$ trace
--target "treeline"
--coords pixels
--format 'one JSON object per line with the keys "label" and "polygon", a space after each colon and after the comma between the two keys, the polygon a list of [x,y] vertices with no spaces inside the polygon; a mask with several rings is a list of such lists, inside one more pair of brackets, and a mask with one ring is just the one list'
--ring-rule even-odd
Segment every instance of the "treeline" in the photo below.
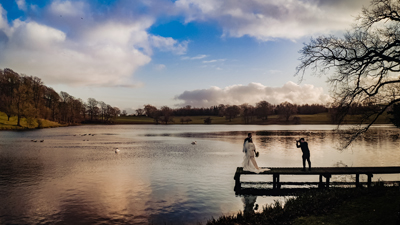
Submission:
{"label": "treeline", "polygon": [[[328,113],[331,123],[336,123],[340,120],[341,116],[352,115],[360,115],[364,118],[368,119],[370,115],[373,115],[376,110],[383,106],[374,103],[358,104],[355,103],[344,109],[333,106],[332,104],[328,106],[320,104],[305,104],[301,105],[289,103],[287,101],[276,105],[265,101],[261,101],[253,105],[247,104],[247,103],[239,105],[228,105],[220,104],[217,106],[199,108],[188,105],[184,107],[173,109],[167,106],[164,106],[158,109],[158,108],[150,104],[144,105],[144,108],[140,108],[136,110],[136,114],[132,114],[129,116],[146,116],[154,119],[155,123],[188,123],[192,121],[191,116],[204,116],[209,117],[204,119],[204,123],[209,124],[213,122],[211,116],[225,117],[226,120],[231,121],[236,118],[241,117],[242,121],[247,124],[258,122],[267,122],[269,117],[273,115],[278,115],[281,122],[288,122],[297,124],[301,123],[300,118],[294,115],[309,115],[321,113]],[[122,113],[123,116],[128,116],[125,110]],[[178,118],[178,121],[174,121],[174,118]]]}
{"label": "treeline", "polygon": [[[166,124],[174,122],[174,117],[180,117],[179,121],[182,123],[187,123],[191,121],[190,116],[217,116],[224,117],[231,122],[233,118],[242,117],[244,123],[251,123],[258,119],[258,120],[267,121],[269,116],[274,115],[279,115],[284,121],[289,121],[294,114],[314,114],[328,112],[328,108],[321,104],[299,105],[286,102],[276,105],[270,103],[266,101],[260,101],[254,106],[249,104],[235,105],[227,105],[221,104],[217,106],[197,108],[189,105],[179,108],[174,109],[164,106],[159,109],[154,106],[149,104],[144,106],[144,108],[140,108],[136,110],[136,116],[146,116],[154,119],[155,124],[164,123]],[[204,123],[211,123],[211,117],[204,119]],[[127,116],[125,109],[121,115]]]}
{"label": "treeline", "polygon": [[39,128],[41,124],[40,118],[50,120],[64,124],[93,123],[113,123],[116,117],[121,113],[117,107],[113,107],[101,101],[97,101],[93,98],[89,98],[87,104],[78,98],[72,96],[65,92],[58,93],[51,88],[44,85],[40,78],[36,77],[19,74],[10,69],[0,70],[0,110],[6,114],[9,120],[11,116],[17,116],[17,125],[20,126],[21,118],[25,118],[30,127],[36,120]]}

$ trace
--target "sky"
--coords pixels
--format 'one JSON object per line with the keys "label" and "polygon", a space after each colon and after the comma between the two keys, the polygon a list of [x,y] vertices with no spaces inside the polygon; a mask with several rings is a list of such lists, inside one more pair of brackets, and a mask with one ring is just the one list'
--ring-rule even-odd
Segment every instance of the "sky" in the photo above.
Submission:
{"label": "sky", "polygon": [[327,104],[331,99],[326,77],[306,73],[302,79],[295,74],[303,44],[321,35],[341,35],[352,27],[363,6],[368,7],[371,1],[363,0],[245,0],[93,0],[89,1],[69,0],[0,0],[0,69],[9,68],[19,73],[41,78],[44,84],[86,101],[89,97],[129,111],[151,104],[160,107],[166,105],[173,108],[189,105],[196,107],[207,107],[219,104],[252,104],[264,100],[276,104],[287,101],[298,104]]}

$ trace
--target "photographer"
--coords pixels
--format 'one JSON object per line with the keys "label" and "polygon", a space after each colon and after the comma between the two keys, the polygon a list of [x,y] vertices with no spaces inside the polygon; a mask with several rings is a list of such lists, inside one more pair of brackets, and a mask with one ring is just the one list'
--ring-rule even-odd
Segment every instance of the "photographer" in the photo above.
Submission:
{"label": "photographer", "polygon": [[302,157],[303,161],[303,167],[302,171],[305,171],[305,167],[306,161],[307,160],[309,167],[309,172],[310,170],[311,172],[310,150],[309,152],[308,144],[309,143],[305,142],[304,138],[299,139],[301,140],[296,140],[296,147],[301,149],[303,153]]}

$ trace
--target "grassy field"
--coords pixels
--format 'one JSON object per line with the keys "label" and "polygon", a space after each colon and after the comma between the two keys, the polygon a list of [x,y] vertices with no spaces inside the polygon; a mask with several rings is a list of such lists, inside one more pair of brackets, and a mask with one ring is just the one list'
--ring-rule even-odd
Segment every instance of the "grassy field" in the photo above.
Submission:
{"label": "grassy field", "polygon": [[337,189],[334,188],[326,190],[311,190],[295,198],[290,198],[286,200],[284,205],[278,202],[265,206],[261,212],[245,214],[241,212],[236,215],[230,216],[223,216],[217,219],[213,219],[208,222],[207,225],[248,224],[275,224],[312,225],[322,224],[329,225],[359,225],[392,224],[400,224],[400,217],[399,213],[400,207],[400,190],[398,186],[395,187],[372,187],[367,189],[361,188]]}
{"label": "grassy field", "polygon": [[[295,124],[293,118],[296,117],[300,118],[299,124],[332,124],[328,113],[318,113],[320,114],[306,115],[295,115],[291,117],[289,121],[285,121],[282,117],[281,119],[278,115],[273,115],[268,117],[267,121],[263,121],[260,119],[256,119],[250,124]],[[154,124],[154,119],[144,116],[136,117],[138,116],[121,116],[116,119],[116,124]],[[212,120],[211,124],[244,124],[243,118],[239,117],[236,118],[231,121],[226,120],[225,117],[214,116],[210,116]],[[188,117],[193,121],[186,123],[185,121],[183,124],[204,124],[204,120],[209,116],[190,116]],[[346,123],[351,124],[356,124],[360,116],[346,116]],[[386,113],[377,120],[376,124],[386,124],[390,122]],[[174,122],[170,124],[182,124],[179,120],[183,117],[174,117]]]}
{"label": "grassy field", "polygon": [[[29,126],[25,118],[22,118],[20,122],[21,126],[17,126],[17,117],[15,116],[11,117],[9,121],[8,120],[6,114],[2,112],[0,112],[0,130],[19,130],[30,129],[34,129],[38,127],[38,125],[37,121],[35,121]],[[41,128],[57,127],[63,126],[62,125],[56,122],[51,121],[42,119],[39,120],[43,123]]]}

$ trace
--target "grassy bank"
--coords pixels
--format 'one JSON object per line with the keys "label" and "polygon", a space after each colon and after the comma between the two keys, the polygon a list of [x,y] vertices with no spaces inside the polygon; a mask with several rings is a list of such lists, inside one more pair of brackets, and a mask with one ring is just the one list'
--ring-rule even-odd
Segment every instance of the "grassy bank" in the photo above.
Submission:
{"label": "grassy bank", "polygon": [[240,224],[280,224],[311,225],[324,224],[328,225],[357,224],[363,225],[388,224],[399,224],[400,198],[400,191],[399,187],[373,187],[369,189],[341,189],[319,190],[312,190],[296,198],[287,199],[283,207],[280,202],[264,207],[263,211],[259,213],[251,213],[247,214],[239,213],[233,216],[223,216],[217,219],[213,219],[206,224],[211,225]]}
{"label": "grassy bank", "polygon": [[[332,124],[330,117],[328,113],[318,113],[320,114],[306,115],[296,115],[292,116],[290,120],[286,121],[277,115],[270,115],[266,121],[260,119],[256,119],[250,124],[306,124]],[[154,124],[154,119],[144,116],[121,116],[116,119],[116,124]],[[212,120],[211,124],[244,124],[243,118],[239,117],[232,119],[232,121],[226,120],[225,117],[214,116],[210,116]],[[174,122],[170,124],[204,124],[204,120],[209,116],[188,116],[192,121],[188,122],[189,123],[183,122],[185,123],[180,122],[181,117],[174,117]],[[358,122],[359,116],[347,116],[345,121],[349,124],[354,124]],[[390,123],[386,113],[377,120],[376,124],[385,124]],[[298,117],[300,119],[295,123],[294,118],[294,117]]]}
{"label": "grassy bank", "polygon": [[[34,129],[38,127],[38,123],[37,121],[33,121],[33,123],[29,126],[25,118],[21,118],[20,122],[21,126],[17,126],[17,118],[16,116],[10,117],[10,118],[9,122],[8,119],[5,113],[1,112],[0,113],[0,130],[19,130]],[[40,119],[41,123],[41,128],[59,127],[64,125],[59,124],[59,123],[43,119]]]}

